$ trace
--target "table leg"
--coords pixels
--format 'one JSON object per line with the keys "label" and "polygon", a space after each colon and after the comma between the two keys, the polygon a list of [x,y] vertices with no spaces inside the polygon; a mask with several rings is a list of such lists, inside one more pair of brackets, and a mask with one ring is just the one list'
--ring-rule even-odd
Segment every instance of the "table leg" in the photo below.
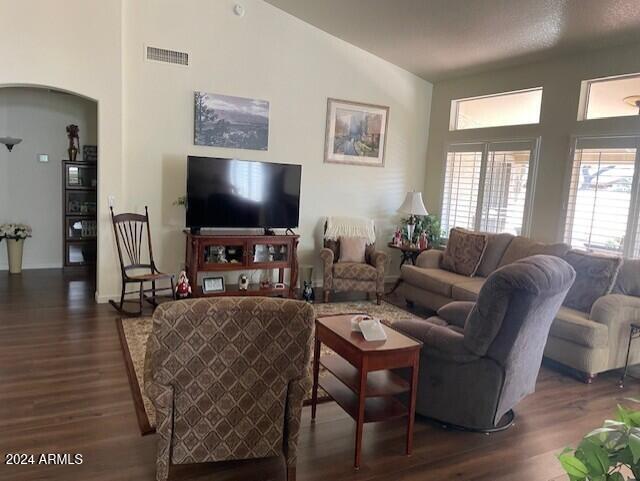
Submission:
{"label": "table leg", "polygon": [[630,330],[628,343],[625,364],[624,369],[621,377],[619,383],[619,387],[624,387],[624,381],[628,369],[628,365],[630,350],[631,343],[633,338],[634,331],[633,326]]}
{"label": "table leg", "polygon": [[419,358],[418,354],[415,354],[412,369],[411,367],[412,372],[408,411],[408,415],[406,441],[406,454],[410,455],[412,451],[414,422],[415,418],[415,410],[417,393]]}
{"label": "table leg", "polygon": [[313,385],[312,389],[311,412],[312,410],[311,419],[315,421],[316,414],[317,400],[318,390],[319,368],[319,362],[321,346],[321,343],[316,333],[315,340],[314,352],[313,367]]}
{"label": "table leg", "polygon": [[362,443],[363,429],[365,414],[366,388],[368,365],[365,358],[362,363],[360,371],[358,398],[358,413],[356,421],[356,429],[355,452],[354,466],[356,470],[360,468]]}

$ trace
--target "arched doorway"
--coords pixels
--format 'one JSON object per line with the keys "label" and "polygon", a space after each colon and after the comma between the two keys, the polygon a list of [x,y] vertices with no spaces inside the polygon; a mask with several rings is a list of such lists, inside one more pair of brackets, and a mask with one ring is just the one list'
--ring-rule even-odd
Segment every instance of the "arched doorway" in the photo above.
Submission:
{"label": "arched doorway", "polygon": [[[97,218],[97,177],[98,105],[95,100],[67,91],[32,85],[8,85],[0,87],[0,136],[22,139],[11,150],[0,144],[0,224],[27,224],[32,230],[32,237],[25,240],[22,264],[23,271],[19,274],[9,274],[9,249],[0,245],[0,276],[7,289],[26,293],[37,286],[48,286],[47,295],[59,295],[65,298],[84,296],[93,299],[95,288],[98,225]],[[69,124],[79,127],[79,147],[75,160],[70,159],[69,146],[66,129]]]}

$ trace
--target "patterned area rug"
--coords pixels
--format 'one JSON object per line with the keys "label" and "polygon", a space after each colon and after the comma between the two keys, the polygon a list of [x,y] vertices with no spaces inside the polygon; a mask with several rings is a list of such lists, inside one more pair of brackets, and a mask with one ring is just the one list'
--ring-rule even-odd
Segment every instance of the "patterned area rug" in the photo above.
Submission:
{"label": "patterned area rug", "polygon": [[[139,424],[142,435],[155,432],[155,411],[153,405],[144,393],[143,384],[144,359],[146,348],[146,343],[152,327],[152,319],[148,317],[118,319],[117,323],[122,347]],[[349,313],[365,313],[391,324],[400,319],[419,319],[419,317],[389,303],[384,302],[379,306],[374,303],[366,301],[356,302],[321,303],[313,305],[317,316],[322,316]],[[322,346],[322,353],[332,353],[329,349]],[[320,376],[324,375],[321,369]]]}

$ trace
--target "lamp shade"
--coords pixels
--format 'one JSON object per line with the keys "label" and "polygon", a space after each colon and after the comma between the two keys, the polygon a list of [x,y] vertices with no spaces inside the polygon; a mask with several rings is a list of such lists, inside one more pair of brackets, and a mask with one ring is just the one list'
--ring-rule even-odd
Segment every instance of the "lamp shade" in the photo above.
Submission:
{"label": "lamp shade", "polygon": [[4,144],[10,152],[11,152],[14,145],[18,144],[23,140],[20,138],[4,137],[0,137],[0,143]]}
{"label": "lamp shade", "polygon": [[419,192],[412,191],[407,193],[405,200],[399,208],[398,212],[411,215],[428,215],[427,211],[422,198],[422,194],[423,193]]}

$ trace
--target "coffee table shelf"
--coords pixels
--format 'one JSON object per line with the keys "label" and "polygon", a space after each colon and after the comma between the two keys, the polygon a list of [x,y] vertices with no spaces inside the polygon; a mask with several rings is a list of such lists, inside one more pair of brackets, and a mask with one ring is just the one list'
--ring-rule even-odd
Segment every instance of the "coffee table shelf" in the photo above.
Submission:
{"label": "coffee table shelf", "polygon": [[[408,415],[407,407],[393,397],[387,396],[385,397],[367,397],[365,404],[364,422],[367,423],[384,421],[395,418],[403,417]],[[326,391],[337,404],[355,420],[357,420],[358,412],[358,394],[344,384],[333,375],[330,374],[323,377],[319,382],[320,387]]]}
{"label": "coffee table shelf", "polygon": [[[398,395],[410,391],[410,383],[391,371],[388,370],[370,371],[367,376],[366,395],[367,398],[374,397]],[[358,369],[338,355],[321,355],[320,362],[326,369],[356,394],[358,394],[359,386],[360,373]]]}

